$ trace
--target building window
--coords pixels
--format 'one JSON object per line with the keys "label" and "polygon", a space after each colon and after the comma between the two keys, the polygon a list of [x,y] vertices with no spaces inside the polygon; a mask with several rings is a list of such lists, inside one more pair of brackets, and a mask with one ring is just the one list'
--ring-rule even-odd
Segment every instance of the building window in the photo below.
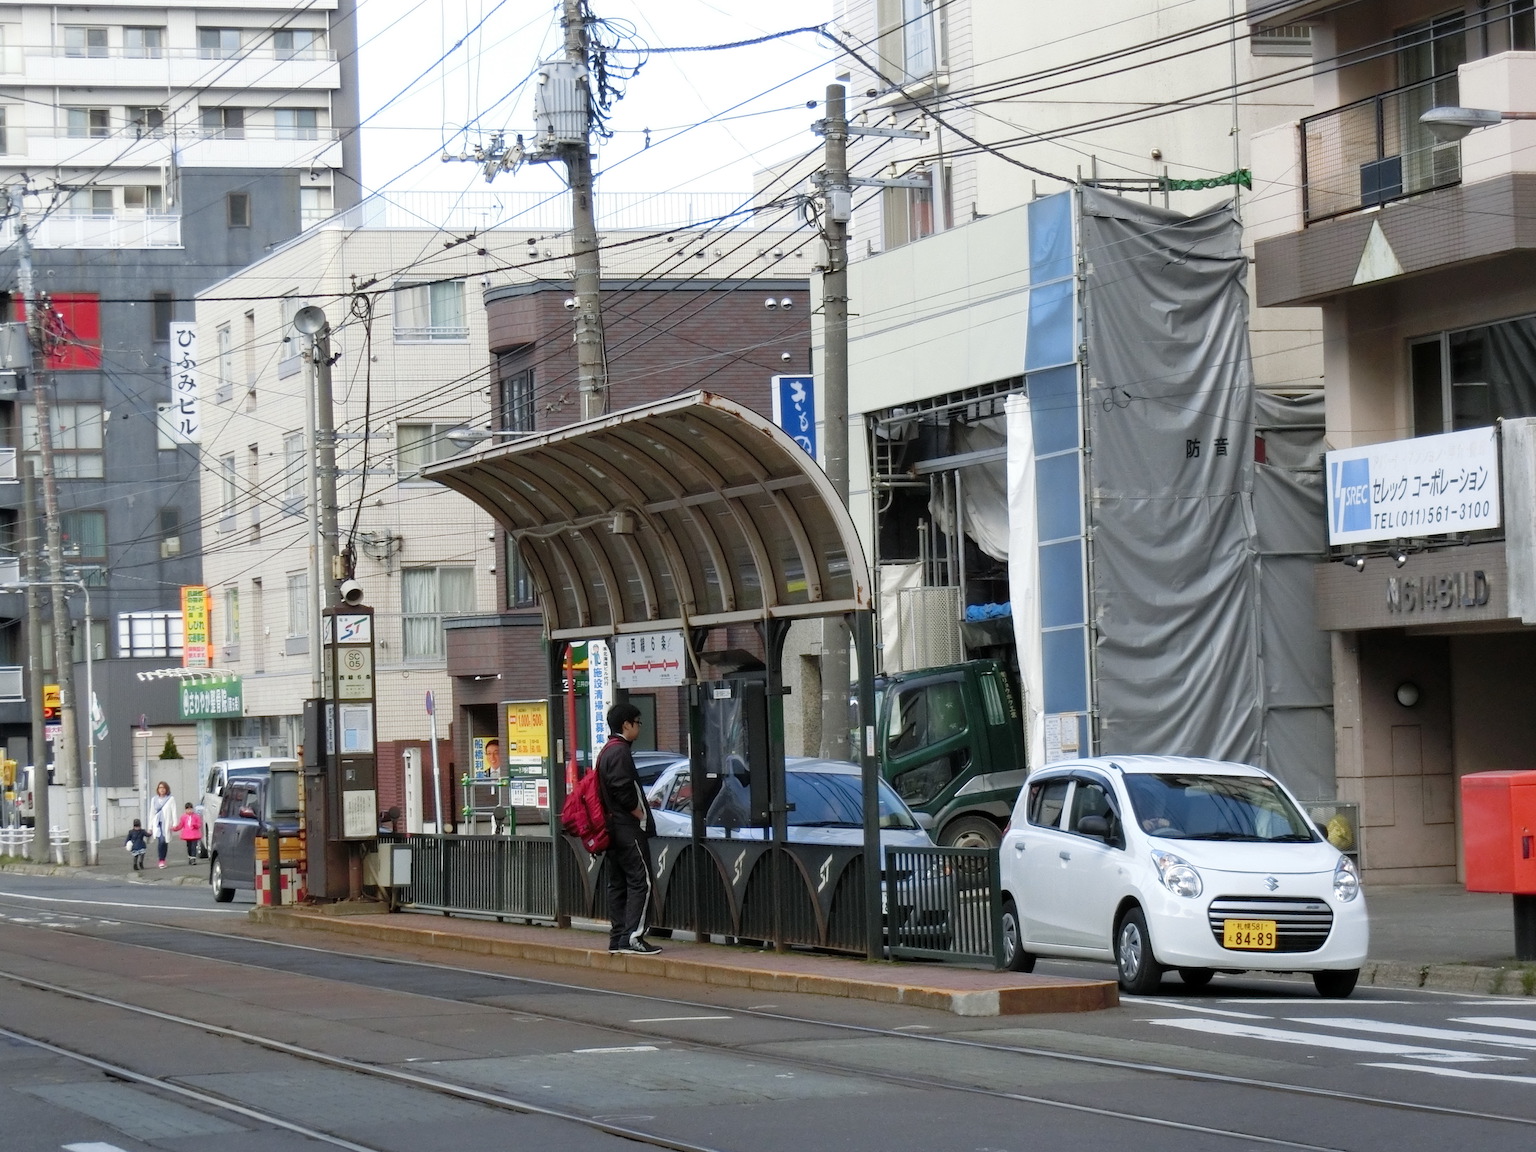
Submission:
{"label": "building window", "polygon": [[240,625],[239,590],[237,586],[226,586],[223,590],[223,643],[227,654],[234,655],[240,641]]}
{"label": "building window", "polygon": [[129,58],[144,59],[160,59],[163,54],[165,29],[161,27],[124,27],[124,56]]}
{"label": "building window", "polygon": [[534,606],[537,602],[537,592],[531,573],[524,562],[515,540],[509,535],[504,535],[506,547],[505,560],[507,605],[511,608],[521,608]]}
{"label": "building window", "polygon": [[292,573],[287,575],[288,625],[288,636],[293,637],[307,637],[309,632],[310,603],[308,573]]}
{"label": "building window", "polygon": [[261,578],[252,578],[251,601],[253,632],[252,666],[255,673],[263,673],[265,669],[266,635],[264,603],[264,586]]}
{"label": "building window", "polygon": [[251,223],[250,204],[249,194],[244,192],[230,192],[226,197],[227,219],[228,228],[249,228]]}
{"label": "building window", "polygon": [[282,60],[315,58],[320,55],[322,40],[320,31],[305,29],[282,29],[273,32],[273,50],[276,58]]}
{"label": "building window", "polygon": [[[106,620],[91,620],[89,630],[93,644],[91,656],[93,661],[99,661],[107,658],[108,626]],[[84,621],[70,621],[71,661],[77,665],[86,660]],[[42,648],[44,670],[52,672],[55,667],[53,637],[51,621],[43,621],[42,626]],[[83,697],[83,684],[79,684],[77,689]]]}
{"label": "building window", "polygon": [[517,366],[528,356],[526,348],[515,352],[499,354],[498,359],[501,404],[500,425],[505,430],[530,432],[535,429],[534,383],[534,368]]}
{"label": "building window", "polygon": [[151,137],[160,137],[164,135],[165,109],[160,107],[145,107],[133,106],[126,109],[128,123],[136,138]]}
{"label": "building window", "polygon": [[65,26],[63,30],[65,56],[79,58],[106,58],[108,54],[108,30],[103,27]]}
{"label": "building window", "polygon": [[260,483],[260,453],[258,445],[253,444],[248,446],[247,484],[253,496],[251,503],[251,542],[258,542],[261,538],[261,533],[263,498]]}
{"label": "building window", "polygon": [[290,139],[313,140],[318,138],[319,110],[310,108],[279,108],[274,110],[276,128],[275,135],[277,139]]}
{"label": "building window", "polygon": [[60,515],[60,524],[64,555],[69,568],[75,570],[75,576],[89,587],[103,587],[106,583],[107,539],[107,524],[105,511],[70,511]]}
{"label": "building window", "polygon": [[169,328],[174,318],[174,294],[167,292],[152,292],[152,338],[156,341],[169,341]]}
{"label": "building window", "polygon": [[473,611],[473,569],[467,566],[402,569],[403,650],[405,660],[441,660],[444,655],[443,621],[445,617],[469,614]]}
{"label": "building window", "polygon": [[1518,51],[1529,51],[1536,50],[1536,0],[1513,0],[1510,6],[1510,40],[1512,49]]}
{"label": "building window", "polygon": [[457,454],[461,449],[449,440],[447,434],[453,429],[461,427],[462,423],[399,423],[397,427],[397,470],[400,480],[407,481],[418,478],[421,469],[430,464]]}
{"label": "building window", "polygon": [[182,553],[181,531],[181,517],[179,508],[172,506],[160,508],[159,518],[160,528],[160,553],[162,559],[173,559]]}
{"label": "building window", "polygon": [[198,28],[199,56],[204,59],[229,59],[237,55],[241,45],[241,31],[236,28]]}
{"label": "building window", "polygon": [[285,434],[283,441],[284,455],[283,513],[291,515],[300,515],[304,511],[306,470],[304,436],[303,431]]}
{"label": "building window", "polygon": [[7,111],[5,107],[0,106],[0,154],[9,154],[11,150],[9,144],[6,119]]}
{"label": "building window", "polygon": [[237,496],[236,460],[232,454],[221,458],[219,464],[219,474],[221,493],[221,504],[219,526],[219,532],[224,533],[235,531],[237,525]]}
{"label": "building window", "polygon": [[110,110],[105,108],[67,108],[66,113],[67,135],[72,138],[107,138],[110,134]]}
{"label": "building window", "polygon": [[[883,237],[885,250],[890,250],[933,234],[934,226],[933,194],[931,188],[885,188],[882,193]],[[944,185],[944,227],[949,227],[951,219],[950,187],[949,170],[946,169]]]}
{"label": "building window", "polygon": [[332,188],[328,187],[300,187],[301,224],[306,227],[330,218],[334,213]]}
{"label": "building window", "polygon": [[148,611],[119,614],[118,619],[119,655],[123,657],[151,657],[168,658],[182,656],[183,634],[183,621],[180,613],[172,611]]}
{"label": "building window", "polygon": [[877,0],[878,52],[885,79],[899,84],[931,79],[936,71],[946,67],[947,26],[943,10],[927,0]]}
{"label": "building window", "polygon": [[1490,426],[1502,419],[1536,416],[1536,315],[1427,337],[1410,343],[1409,352],[1414,434],[1418,436]]}
{"label": "building window", "polygon": [[1285,56],[1308,57],[1312,55],[1312,27],[1303,23],[1256,29],[1252,31],[1250,39],[1251,53],[1256,56]]}
{"label": "building window", "polygon": [[217,376],[215,396],[215,402],[221,403],[228,402],[232,397],[234,369],[233,360],[233,344],[231,327],[227,324],[219,327],[216,332],[217,348]]}
{"label": "building window", "polygon": [[90,187],[76,190],[72,193],[68,202],[71,215],[86,216],[110,216],[114,214],[115,203],[114,190],[109,187]]}
{"label": "building window", "polygon": [[[104,474],[103,447],[103,409],[99,403],[55,403],[50,407],[55,473],[60,478],[101,478]],[[22,450],[35,464],[41,475],[36,407],[29,404],[22,407]]]}
{"label": "building window", "polygon": [[464,306],[464,285],[462,281],[451,282],[414,285],[397,288],[394,293],[394,337],[397,342],[439,341],[466,341],[469,335]]}
{"label": "building window", "polygon": [[245,109],[241,107],[220,107],[216,108],[202,108],[200,114],[201,129],[205,137],[212,139],[241,140],[245,139]]}
{"label": "building window", "polygon": [[125,211],[145,213],[155,213],[162,212],[164,208],[163,187],[155,185],[147,186],[123,186],[123,206]]}

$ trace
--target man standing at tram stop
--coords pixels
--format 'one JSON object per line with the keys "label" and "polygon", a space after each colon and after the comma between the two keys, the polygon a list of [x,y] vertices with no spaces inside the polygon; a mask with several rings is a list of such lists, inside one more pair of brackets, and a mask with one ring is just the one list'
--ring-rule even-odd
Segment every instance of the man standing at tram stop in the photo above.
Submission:
{"label": "man standing at tram stop", "polygon": [[662,950],[645,939],[652,902],[654,879],[650,840],[654,826],[630,748],[640,731],[640,710],[630,703],[616,703],[606,713],[610,737],[597,757],[598,790],[604,809],[610,844],[606,854],[608,906],[612,923],[609,952],[654,955]]}

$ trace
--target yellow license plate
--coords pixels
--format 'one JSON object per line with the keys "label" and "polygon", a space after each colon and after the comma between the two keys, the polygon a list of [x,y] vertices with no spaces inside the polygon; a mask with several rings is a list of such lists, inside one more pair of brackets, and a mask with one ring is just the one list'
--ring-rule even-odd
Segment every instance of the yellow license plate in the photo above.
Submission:
{"label": "yellow license plate", "polygon": [[1277,922],[1272,920],[1251,920],[1225,919],[1223,925],[1223,946],[1228,949],[1249,950],[1275,950],[1277,946]]}

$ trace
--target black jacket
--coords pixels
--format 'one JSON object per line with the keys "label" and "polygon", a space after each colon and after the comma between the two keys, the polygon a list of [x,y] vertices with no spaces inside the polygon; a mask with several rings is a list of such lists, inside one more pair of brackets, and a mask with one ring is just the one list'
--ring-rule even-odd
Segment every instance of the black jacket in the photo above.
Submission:
{"label": "black jacket", "polygon": [[[596,766],[599,780],[599,791],[605,811],[610,832],[623,831],[651,831],[652,826],[643,788],[633,758],[630,743],[617,735],[611,736],[598,755]],[[643,825],[634,815],[635,808],[644,808],[645,820]]]}

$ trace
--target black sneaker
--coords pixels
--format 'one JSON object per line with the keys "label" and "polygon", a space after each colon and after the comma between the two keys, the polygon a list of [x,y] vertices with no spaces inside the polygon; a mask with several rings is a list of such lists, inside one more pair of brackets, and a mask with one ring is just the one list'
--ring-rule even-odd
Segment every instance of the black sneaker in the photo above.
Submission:
{"label": "black sneaker", "polygon": [[610,942],[608,949],[609,954],[629,953],[630,949],[628,945],[621,943],[616,943]]}
{"label": "black sneaker", "polygon": [[663,949],[648,941],[643,939],[639,939],[632,942],[626,950],[632,953],[647,955],[659,954]]}

